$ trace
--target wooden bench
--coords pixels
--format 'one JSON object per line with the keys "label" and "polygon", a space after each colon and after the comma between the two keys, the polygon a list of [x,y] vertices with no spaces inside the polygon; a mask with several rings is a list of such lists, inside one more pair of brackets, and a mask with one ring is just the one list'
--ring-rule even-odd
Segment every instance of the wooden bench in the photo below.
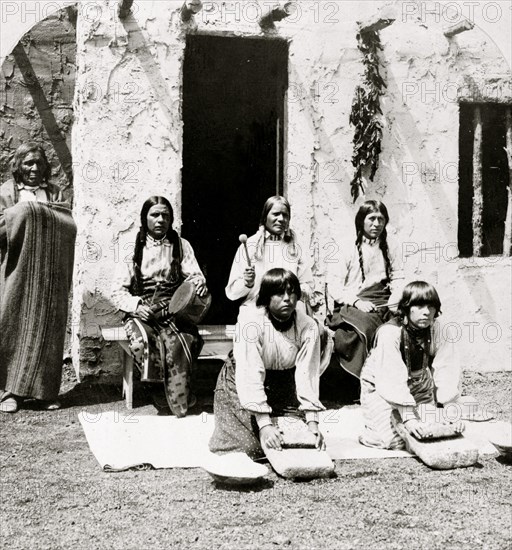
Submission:
{"label": "wooden bench", "polygon": [[[219,360],[225,361],[229,352],[232,348],[235,325],[202,325],[197,328],[204,341],[204,346],[198,359]],[[101,331],[103,339],[110,342],[117,342],[123,350],[123,396],[126,400],[126,406],[129,410],[133,408],[133,374],[134,362],[128,346],[128,339],[123,325],[113,327],[102,327]]]}

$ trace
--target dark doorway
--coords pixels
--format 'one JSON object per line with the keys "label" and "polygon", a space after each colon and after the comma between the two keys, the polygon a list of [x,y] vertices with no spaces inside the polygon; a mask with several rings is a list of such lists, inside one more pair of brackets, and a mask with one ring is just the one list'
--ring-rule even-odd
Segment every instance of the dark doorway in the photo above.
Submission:
{"label": "dark doorway", "polygon": [[191,242],[212,294],[212,305],[204,324],[230,324],[235,322],[239,305],[227,299],[224,291],[241,233],[252,234],[256,232],[263,202],[270,196],[282,192],[283,166],[283,132],[284,98],[288,84],[287,75],[288,43],[283,40],[276,40],[196,35],[188,35],[186,43],[183,77],[183,110],[182,235]]}

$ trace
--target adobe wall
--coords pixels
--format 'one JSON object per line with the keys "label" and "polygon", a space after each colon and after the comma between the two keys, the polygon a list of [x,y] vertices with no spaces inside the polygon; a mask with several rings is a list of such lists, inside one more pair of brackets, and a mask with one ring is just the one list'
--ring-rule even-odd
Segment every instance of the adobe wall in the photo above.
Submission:
{"label": "adobe wall", "polygon": [[[125,258],[138,224],[137,219],[143,199],[153,193],[169,195],[176,212],[176,229],[180,227],[182,124],[180,111],[182,64],[186,32],[210,32],[262,37],[257,20],[268,8],[268,3],[209,2],[190,24],[181,23],[178,2],[137,2],[132,17],[119,22],[113,2],[97,1],[95,12],[78,18],[76,122],[73,132],[73,158],[75,165],[75,214],[80,226],[72,329],[81,336],[75,340],[75,362],[79,354],[82,373],[116,372],[120,364],[118,351],[100,340],[98,326],[119,321],[109,298],[111,278],[117,264]],[[367,188],[366,198],[382,198],[390,211],[393,233],[402,241],[407,280],[426,279],[438,286],[446,318],[452,321],[453,337],[460,340],[464,367],[481,370],[510,369],[510,308],[511,258],[458,259],[457,255],[458,153],[459,99],[511,102],[510,70],[490,39],[476,28],[449,40],[442,34],[449,14],[433,15],[412,11],[413,2],[397,2],[397,20],[382,32],[381,70],[388,86],[382,102],[385,125],[379,171]],[[290,42],[286,145],[286,192],[293,206],[292,225],[311,246],[318,288],[322,291],[327,263],[354,241],[353,218],[362,199],[352,204],[349,184],[352,177],[353,128],[349,124],[352,97],[363,70],[356,40],[357,22],[375,14],[383,2],[301,2],[297,14],[277,24],[277,33]]]}

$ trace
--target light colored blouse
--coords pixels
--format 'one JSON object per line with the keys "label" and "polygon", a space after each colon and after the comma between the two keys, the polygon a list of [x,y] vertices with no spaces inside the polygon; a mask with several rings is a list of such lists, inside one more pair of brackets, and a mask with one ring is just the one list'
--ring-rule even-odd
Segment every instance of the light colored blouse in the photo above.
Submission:
{"label": "light colored blouse", "polygon": [[255,268],[255,281],[254,286],[250,288],[245,285],[244,278],[244,270],[248,266],[246,253],[243,244],[239,247],[235,256],[226,288],[226,296],[231,300],[246,298],[241,306],[254,305],[259,292],[263,275],[269,270],[275,268],[282,268],[287,269],[295,274],[299,280],[302,292],[307,296],[312,296],[314,287],[309,249],[298,243],[287,243],[282,239],[273,239],[269,232],[265,230],[265,241],[262,252],[261,258],[257,258],[257,246],[262,233],[258,232],[247,240],[247,247],[252,264]]}
{"label": "light colored blouse", "polygon": [[[170,279],[173,246],[166,237],[163,241],[154,240],[148,234],[144,248],[141,269],[143,279],[150,279],[156,282],[164,282]],[[134,272],[133,267],[133,256],[128,261],[119,263],[112,285],[112,301],[119,310],[130,313],[134,313],[141,300],[140,296],[133,296],[129,290]],[[185,281],[196,282],[206,282],[198,264],[191,246],[187,240],[181,238],[183,257],[181,264],[181,272]]]}
{"label": "light colored blouse", "polygon": [[35,187],[26,186],[22,183],[17,183],[19,193],[18,202],[34,201],[41,202],[48,202],[47,188],[47,184],[43,184],[39,186]]}
{"label": "light colored blouse", "polygon": [[[407,385],[408,375],[407,367],[402,358],[400,346],[401,327],[388,324],[384,324],[377,331],[375,344],[362,369],[361,378],[374,386],[376,391],[383,399],[392,404],[402,406],[416,406],[415,400]],[[460,394],[460,362],[454,340],[436,319],[431,329],[431,345],[430,354],[434,357],[432,365],[432,372],[437,403],[445,404],[451,402],[458,398]]]}
{"label": "light colored blouse", "polygon": [[319,400],[319,385],[321,356],[319,330],[316,321],[297,309],[295,323],[289,330],[281,332],[275,329],[267,315],[265,308],[249,308],[245,322],[236,324],[233,352],[236,363],[236,386],[241,405],[255,415],[259,428],[271,423],[269,415],[272,411],[268,404],[264,386],[266,370],[284,370],[296,367],[295,380],[299,409],[305,411],[307,421],[318,421],[318,411],[325,409]]}
{"label": "light colored blouse", "polygon": [[[363,237],[361,247],[365,277],[363,282],[357,246],[354,246],[350,254],[341,257],[339,262],[329,264],[328,283],[329,293],[336,302],[351,305],[358,299],[358,293],[387,278],[385,260],[379,245],[379,239],[370,240]],[[390,282],[390,287],[392,295],[389,300],[390,304],[398,302],[404,281],[403,265],[400,247],[395,240],[388,236],[388,255],[391,267]]]}

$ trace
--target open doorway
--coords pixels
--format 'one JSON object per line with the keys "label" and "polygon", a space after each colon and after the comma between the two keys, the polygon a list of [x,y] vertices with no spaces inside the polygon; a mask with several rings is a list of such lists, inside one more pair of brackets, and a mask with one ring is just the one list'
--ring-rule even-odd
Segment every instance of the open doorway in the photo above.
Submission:
{"label": "open doorway", "polygon": [[212,305],[204,324],[231,324],[235,322],[239,305],[227,299],[224,291],[241,232],[250,235],[256,232],[263,203],[269,196],[283,192],[283,126],[285,93],[288,85],[288,43],[281,39],[244,38],[202,35],[188,35],[186,42],[183,76],[183,112],[182,235],[191,242],[212,294]]}

